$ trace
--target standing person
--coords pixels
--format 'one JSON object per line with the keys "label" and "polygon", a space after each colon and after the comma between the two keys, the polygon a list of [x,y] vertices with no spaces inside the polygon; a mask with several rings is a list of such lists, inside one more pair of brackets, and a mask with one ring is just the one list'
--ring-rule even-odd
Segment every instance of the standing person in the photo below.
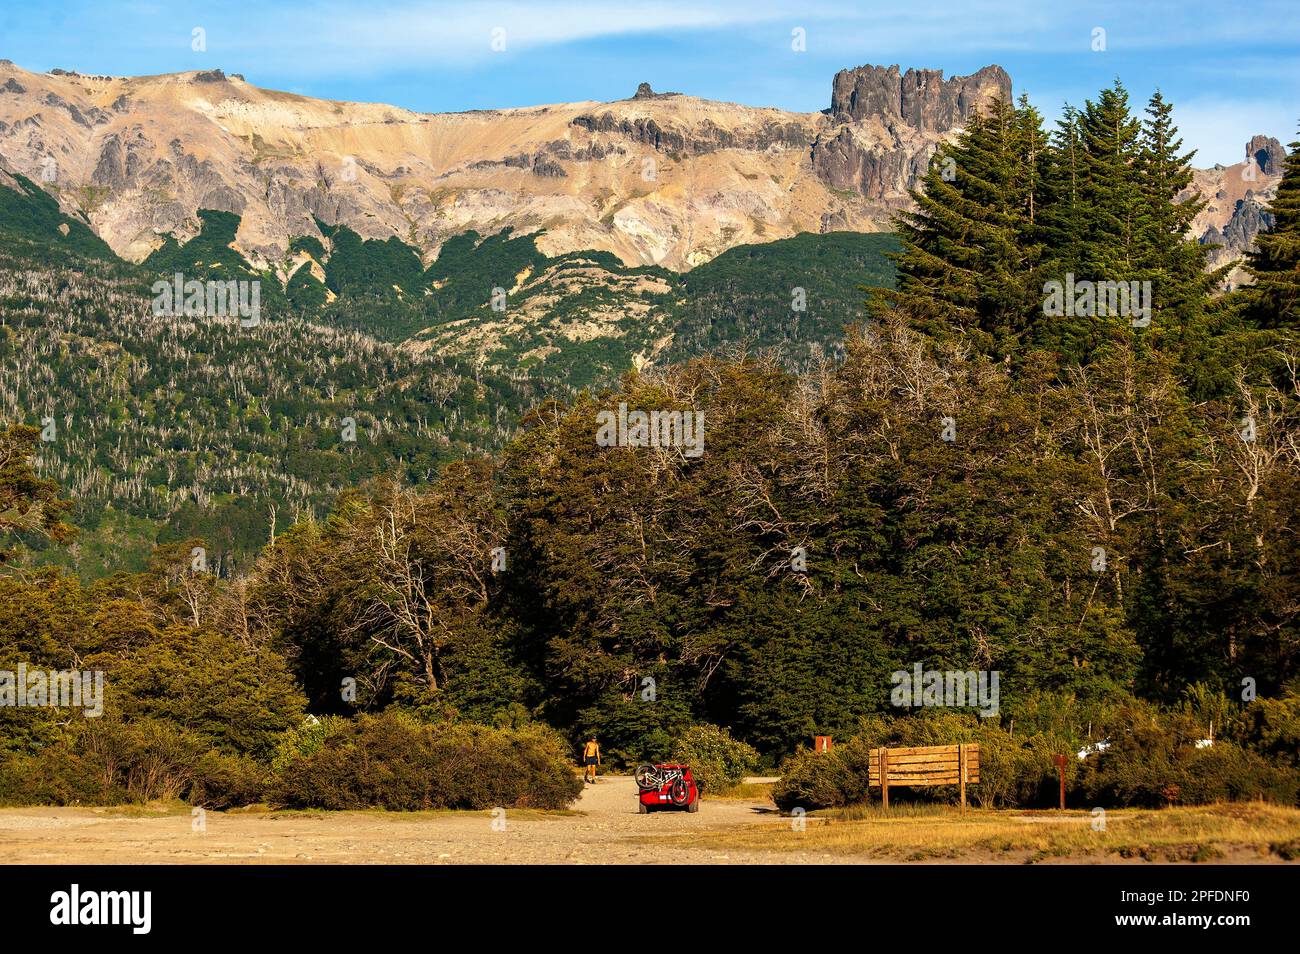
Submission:
{"label": "standing person", "polygon": [[585,783],[595,784],[597,767],[601,763],[600,748],[594,733],[589,740],[585,743],[583,751],[583,763],[585,767]]}

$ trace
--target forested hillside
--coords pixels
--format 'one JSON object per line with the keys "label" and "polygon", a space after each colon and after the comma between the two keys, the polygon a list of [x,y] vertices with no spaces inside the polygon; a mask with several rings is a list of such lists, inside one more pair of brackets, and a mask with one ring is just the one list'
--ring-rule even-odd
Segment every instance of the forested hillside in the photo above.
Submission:
{"label": "forested hillside", "polygon": [[[466,234],[448,240],[430,266],[399,240],[363,240],[348,228],[319,224],[329,246],[309,237],[298,240],[282,274],[254,269],[233,247],[240,219],[231,213],[203,210],[199,234],[182,244],[170,237],[139,267],[121,261],[80,221],[60,214],[52,197],[20,177],[0,191],[0,229],[10,239],[0,256],[3,420],[36,425],[53,418],[55,438],[42,442],[38,470],[58,480],[75,499],[81,538],[69,551],[30,540],[34,562],[57,561],[91,578],[122,568],[142,569],[153,544],[196,534],[208,540],[216,572],[227,576],[269,539],[273,523],[284,527],[308,511],[324,514],[339,491],[377,473],[427,482],[446,460],[497,449],[512,435],[521,416],[546,395],[570,396],[587,387],[610,385],[636,361],[675,359],[735,344],[778,348],[790,368],[807,361],[808,349],[836,351],[847,321],[864,315],[862,282],[889,282],[888,237],[847,234],[808,236],[751,250],[739,249],[689,274],[691,284],[661,268],[625,268],[609,253],[574,253],[551,259],[536,250],[536,236]],[[172,282],[178,273],[184,280],[257,282],[261,312],[256,323],[231,317],[156,313],[154,281]],[[792,311],[790,289],[802,280],[808,291],[806,308]]]}
{"label": "forested hillside", "polygon": [[434,356],[413,355],[366,335],[285,316],[243,328],[238,321],[153,314],[147,284],[134,272],[108,262],[57,268],[40,264],[38,252],[17,243],[0,252],[0,417],[44,429],[37,469],[71,493],[83,533],[73,548],[52,550],[33,538],[38,563],[51,558],[93,577],[121,569],[141,569],[153,543],[196,534],[207,539],[212,569],[225,576],[266,542],[273,520],[285,527],[309,511],[324,512],[339,491],[377,474],[399,475],[407,481],[429,481],[443,462],[500,445],[513,430],[517,409],[540,397],[535,385],[491,375],[470,376],[467,369]]}

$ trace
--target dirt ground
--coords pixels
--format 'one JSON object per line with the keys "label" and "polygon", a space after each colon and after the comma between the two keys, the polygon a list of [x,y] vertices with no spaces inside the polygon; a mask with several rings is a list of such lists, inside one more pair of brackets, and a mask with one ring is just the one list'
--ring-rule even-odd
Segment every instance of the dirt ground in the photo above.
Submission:
{"label": "dirt ground", "polygon": [[[627,777],[606,777],[585,789],[569,812],[506,810],[503,828],[492,812],[321,812],[251,810],[206,813],[202,832],[196,832],[189,808],[0,808],[0,864],[650,864],[1113,863],[1211,860],[1218,863],[1267,863],[1282,860],[1266,843],[1290,839],[1292,859],[1300,849],[1300,811],[1242,804],[1162,812],[1116,812],[1109,836],[1090,836],[1089,814],[974,812],[967,820],[946,814],[906,815],[833,825],[809,818],[804,834],[778,813],[757,778],[748,798],[704,798],[698,813],[666,811],[639,815],[634,781]],[[1202,859],[1189,849],[1216,838],[1221,849]],[[1122,850],[1128,842],[1178,848],[1153,853]],[[1097,851],[1100,843],[1113,841],[1109,851]]]}
{"label": "dirt ground", "polygon": [[826,860],[821,857],[761,851],[722,852],[653,844],[656,835],[679,835],[764,823],[788,827],[768,800],[703,799],[698,813],[667,811],[638,815],[635,782],[629,777],[607,777],[585,788],[572,813],[506,810],[504,832],[490,812],[385,813],[381,812],[206,812],[204,833],[193,832],[190,812],[144,813],[108,808],[28,808],[0,810],[0,863],[170,863],[476,864],[481,863],[639,864],[689,861],[698,864],[751,863],[795,863]]}

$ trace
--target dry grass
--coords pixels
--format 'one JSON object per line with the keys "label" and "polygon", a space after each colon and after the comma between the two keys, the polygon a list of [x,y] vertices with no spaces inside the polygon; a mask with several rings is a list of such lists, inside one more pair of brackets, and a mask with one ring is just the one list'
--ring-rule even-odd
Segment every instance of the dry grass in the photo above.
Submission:
{"label": "dry grass", "polygon": [[1157,810],[1116,809],[1105,812],[1105,830],[1094,830],[1094,818],[1088,812],[994,811],[971,809],[964,818],[956,809],[939,806],[899,806],[887,813],[876,807],[806,817],[804,831],[794,830],[793,819],[730,830],[669,837],[668,841],[695,848],[816,852],[894,861],[993,860],[1025,861],[1080,860],[1210,861],[1232,856],[1233,860],[1300,860],[1300,810],[1258,803],[1239,803]]}
{"label": "dry grass", "polygon": [[771,793],[773,788],[773,783],[759,783],[743,782],[731,788],[715,792],[705,790],[704,797],[708,799],[766,800],[770,800]]}

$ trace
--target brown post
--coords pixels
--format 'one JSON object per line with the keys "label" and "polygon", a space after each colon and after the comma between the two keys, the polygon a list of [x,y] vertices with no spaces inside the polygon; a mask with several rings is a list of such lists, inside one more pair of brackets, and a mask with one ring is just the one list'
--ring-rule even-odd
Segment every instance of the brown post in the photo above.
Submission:
{"label": "brown post", "polygon": [[966,744],[962,743],[959,746],[959,769],[960,791],[961,811],[964,816],[966,810],[966,791],[967,769],[967,749]]}
{"label": "brown post", "polygon": [[1067,758],[1063,755],[1054,755],[1054,762],[1058,768],[1060,788],[1059,804],[1060,810],[1065,811],[1065,767],[1067,763]]}
{"label": "brown post", "polygon": [[879,751],[879,769],[882,794],[882,807],[887,810],[889,806],[888,793],[888,760],[887,749],[883,745]]}

